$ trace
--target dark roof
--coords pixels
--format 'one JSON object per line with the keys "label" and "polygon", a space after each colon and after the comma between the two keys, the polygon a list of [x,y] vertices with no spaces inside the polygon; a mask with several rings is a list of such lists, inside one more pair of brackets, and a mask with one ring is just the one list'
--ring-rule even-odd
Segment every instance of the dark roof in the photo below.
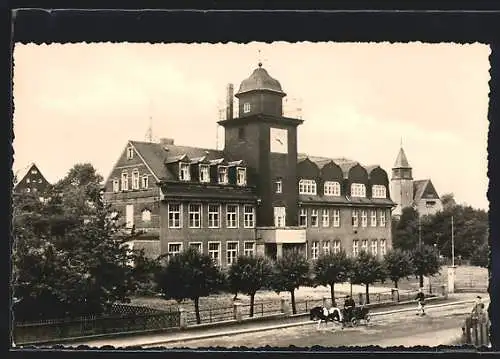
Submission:
{"label": "dark roof", "polygon": [[357,205],[389,206],[393,206],[394,202],[389,199],[370,198],[352,197],[346,198],[346,196],[330,196],[308,195],[299,195],[299,201],[310,204],[339,204],[356,206]]}
{"label": "dark roof", "polygon": [[372,170],[381,166],[377,165],[362,166],[359,162],[350,159],[344,158],[332,158],[317,156],[312,156],[302,153],[298,153],[298,161],[299,163],[307,159],[314,163],[321,169],[327,164],[332,162],[339,166],[343,173],[344,178],[348,178],[348,175],[351,168],[359,164],[362,167],[370,174]]}
{"label": "dark roof", "polygon": [[394,168],[411,168],[408,161],[404,151],[401,147],[397,157],[397,158],[394,164]]}
{"label": "dark roof", "polygon": [[426,198],[430,198],[439,199],[439,196],[432,183],[430,179],[427,179],[423,180],[417,180],[413,181],[414,202],[417,202],[421,200],[424,196],[424,194]]}
{"label": "dark roof", "polygon": [[285,96],[280,84],[276,79],[272,78],[264,68],[262,68],[262,64],[259,63],[259,67],[253,71],[253,73],[246,79],[241,82],[238,93],[236,95],[252,91],[261,90],[270,91],[281,94],[283,96]]}

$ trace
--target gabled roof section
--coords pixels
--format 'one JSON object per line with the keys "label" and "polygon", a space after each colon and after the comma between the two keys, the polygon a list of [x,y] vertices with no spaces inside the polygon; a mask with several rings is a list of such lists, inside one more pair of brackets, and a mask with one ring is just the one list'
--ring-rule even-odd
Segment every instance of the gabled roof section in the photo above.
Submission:
{"label": "gabled roof section", "polygon": [[238,166],[245,167],[246,165],[245,161],[241,160],[236,160],[238,161],[232,161],[228,162],[228,166]]}
{"label": "gabled roof section", "polygon": [[416,180],[413,182],[414,190],[414,201],[417,202],[421,200],[423,198],[435,199],[439,199],[440,198],[437,192],[430,179],[426,179],[424,180]]}
{"label": "gabled roof section", "polygon": [[220,158],[216,159],[210,160],[210,165],[220,165],[224,166],[228,165],[228,162],[223,158]]}
{"label": "gabled roof section", "polygon": [[370,175],[370,174],[374,169],[379,168],[380,168],[380,165],[368,165],[370,166],[365,166],[366,172],[367,170],[368,175]]}
{"label": "gabled roof section", "polygon": [[211,162],[206,159],[206,156],[201,157],[191,158],[191,164],[208,164]]}
{"label": "gabled roof section", "polygon": [[395,162],[394,164],[394,168],[411,168],[408,161],[405,153],[402,147],[401,147]]}
{"label": "gabled roof section", "polygon": [[46,178],[35,163],[31,161],[31,163],[24,167],[16,171],[14,174],[16,178],[16,182],[14,184],[14,189],[32,170],[36,170],[41,177],[48,183],[49,183]]}
{"label": "gabled roof section", "polygon": [[189,157],[185,154],[181,154],[183,155],[171,156],[171,157],[169,156],[166,158],[165,163],[170,164],[170,163],[183,162],[190,162],[190,161]]}

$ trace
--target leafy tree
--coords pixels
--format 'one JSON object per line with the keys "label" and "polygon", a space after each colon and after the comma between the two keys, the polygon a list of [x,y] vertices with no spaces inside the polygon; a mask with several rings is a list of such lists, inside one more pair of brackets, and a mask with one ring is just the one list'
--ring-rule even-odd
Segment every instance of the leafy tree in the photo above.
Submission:
{"label": "leafy tree", "polygon": [[445,193],[447,194],[443,194],[440,199],[444,210],[448,210],[452,208],[456,205],[456,202],[454,198],[454,194],[452,193]]}
{"label": "leafy tree", "polygon": [[385,269],[383,263],[370,253],[365,251],[361,251],[354,261],[352,266],[351,275],[351,282],[354,284],[364,284],[366,291],[366,304],[370,304],[369,295],[369,285],[370,285],[378,281],[384,281],[386,277]]}
{"label": "leafy tree", "polygon": [[301,251],[294,250],[284,252],[282,257],[277,259],[274,268],[274,272],[271,281],[271,287],[278,293],[284,291],[288,291],[291,296],[292,312],[296,315],[295,294],[295,290],[302,286],[307,285],[310,281],[310,269],[308,261]]}
{"label": "leafy tree", "polygon": [[163,294],[165,299],[174,299],[180,302],[185,299],[189,299],[193,300],[195,305],[196,320],[199,325],[201,321],[199,310],[199,298],[208,296],[218,292],[224,287],[224,277],[222,273],[211,257],[193,248],[189,248],[176,256],[170,257],[165,265],[158,273],[156,277],[156,281],[159,291]]}
{"label": "leafy tree", "polygon": [[475,250],[474,251],[470,259],[471,265],[487,268],[489,267],[489,246],[487,242],[482,244]]}
{"label": "leafy tree", "polygon": [[324,286],[329,285],[330,287],[332,303],[335,303],[335,294],[334,287],[335,283],[340,283],[345,282],[348,278],[351,266],[351,260],[343,250],[336,253],[330,253],[319,257],[314,266],[315,281],[316,283]]}
{"label": "leafy tree", "polygon": [[387,274],[390,280],[394,282],[394,287],[398,289],[398,283],[401,278],[406,278],[414,273],[413,261],[409,252],[400,250],[396,248],[389,251],[384,257],[384,263],[386,268]]}
{"label": "leafy tree", "polygon": [[409,250],[413,249],[418,245],[419,237],[419,214],[413,207],[407,207],[402,209],[402,213],[399,219],[393,219],[392,225],[393,227],[393,247],[398,248],[404,250]]}
{"label": "leafy tree", "polygon": [[103,202],[100,195],[100,176],[96,174],[93,179],[82,182],[72,181],[70,177],[78,177],[78,171],[72,169],[67,177],[52,189],[47,202],[41,202],[29,194],[14,194],[13,228],[15,245],[13,254],[14,296],[22,300],[14,308],[16,317],[21,320],[78,315],[93,314],[105,311],[107,306],[117,301],[127,302],[146,274],[140,270],[143,266],[133,267],[134,262],[141,261],[142,254],[130,251],[125,244],[133,238],[121,232],[114,222],[109,220],[109,208]]}
{"label": "leafy tree", "polygon": [[240,256],[235,263],[230,266],[228,274],[228,279],[229,285],[236,293],[241,292],[250,296],[250,317],[253,317],[254,313],[254,301],[256,292],[267,285],[273,272],[272,263],[266,258],[258,256],[257,257],[249,256]]}
{"label": "leafy tree", "polygon": [[412,251],[412,255],[414,267],[414,273],[419,279],[419,283],[420,287],[423,287],[423,276],[433,276],[440,272],[440,267],[439,258],[437,252],[432,246],[423,245],[422,246]]}

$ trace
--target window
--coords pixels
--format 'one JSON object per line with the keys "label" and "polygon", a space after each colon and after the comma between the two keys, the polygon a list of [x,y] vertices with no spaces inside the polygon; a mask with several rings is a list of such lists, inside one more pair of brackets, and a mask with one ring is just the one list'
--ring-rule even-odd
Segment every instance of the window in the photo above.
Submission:
{"label": "window", "polygon": [[238,127],[238,139],[240,140],[244,140],[245,138],[245,129],[244,127],[240,127],[239,129]]}
{"label": "window", "polygon": [[357,256],[359,252],[359,241],[357,240],[353,240],[353,256]]}
{"label": "window", "polygon": [[232,263],[236,262],[238,254],[238,242],[227,242],[227,265],[231,265]]}
{"label": "window", "polygon": [[314,180],[310,180],[302,179],[299,182],[299,194],[305,194],[316,195],[317,191],[316,190],[316,183]]}
{"label": "window", "polygon": [[432,208],[436,203],[435,201],[426,201],[426,208]]}
{"label": "window", "polygon": [[311,253],[313,261],[314,260],[318,259],[319,255],[319,243],[318,241],[314,241],[313,243],[312,241]]}
{"label": "window", "polygon": [[199,166],[199,181],[203,183],[205,183],[210,182],[209,169],[209,165],[201,164]]}
{"label": "window", "polygon": [[380,242],[380,253],[383,257],[386,253],[386,241],[385,239],[381,239]]}
{"label": "window", "polygon": [[30,179],[28,177],[26,180],[26,183],[30,183]]}
{"label": "window", "polygon": [[118,179],[114,179],[113,182],[113,192],[119,192],[119,181]]}
{"label": "window", "polygon": [[361,212],[362,226],[363,227],[367,227],[367,212],[366,210],[362,210]]}
{"label": "window", "polygon": [[217,265],[220,265],[220,243],[218,242],[208,242],[208,253],[210,257],[214,260]]}
{"label": "window", "polygon": [[181,204],[175,203],[169,203],[168,206],[168,224],[169,228],[181,228]]}
{"label": "window", "polygon": [[228,182],[228,180],[227,167],[223,166],[219,166],[218,169],[218,180],[219,184],[227,184]]}
{"label": "window", "polygon": [[306,208],[302,208],[300,209],[299,218],[299,226],[304,227],[308,226],[307,225],[307,210]]}
{"label": "window", "polygon": [[209,204],[208,207],[208,227],[211,228],[219,228],[220,226],[220,205]]}
{"label": "window", "polygon": [[28,193],[32,190],[30,188],[26,188],[26,192]]}
{"label": "window", "polygon": [[329,227],[329,210],[327,209],[323,209],[322,212],[322,226],[325,227]]}
{"label": "window", "polygon": [[142,187],[143,189],[147,189],[149,186],[148,175],[143,175],[142,178]]}
{"label": "window", "polygon": [[228,204],[226,207],[226,224],[227,228],[237,228],[238,226],[238,206],[233,204]]}
{"label": "window", "polygon": [[247,256],[254,256],[255,252],[255,242],[244,242],[244,255]]}
{"label": "window", "polygon": [[33,169],[32,171],[31,169],[31,174],[35,174],[36,175],[38,173],[37,170]]}
{"label": "window", "polygon": [[324,195],[329,196],[340,196],[340,184],[339,182],[327,181],[324,184]]}
{"label": "window", "polygon": [[128,176],[127,172],[123,172],[121,178],[121,183],[122,191],[127,191],[128,189]]}
{"label": "window", "polygon": [[203,253],[202,248],[202,243],[200,242],[190,242],[189,244],[190,248],[192,248],[196,250],[200,253]]}
{"label": "window", "polygon": [[333,212],[333,226],[336,227],[340,227],[340,210],[338,209],[334,209]]}
{"label": "window", "polygon": [[380,225],[381,227],[385,227],[386,225],[386,215],[385,210],[380,210]]}
{"label": "window", "polygon": [[359,223],[358,216],[358,210],[354,209],[352,211],[352,226],[354,227],[358,227]]}
{"label": "window", "polygon": [[341,250],[341,244],[340,240],[335,240],[333,243],[333,252],[335,253],[339,253]]}
{"label": "window", "polygon": [[324,241],[323,244],[323,253],[325,254],[329,254],[330,252],[330,242],[328,241]]}
{"label": "window", "polygon": [[353,183],[352,185],[351,183],[351,196],[354,197],[366,197],[366,188],[364,184],[357,183]]}
{"label": "window", "polygon": [[376,240],[372,240],[371,245],[371,250],[372,254],[376,256],[377,254],[377,242]]}
{"label": "window", "polygon": [[246,184],[246,169],[244,168],[237,168],[237,185],[240,186],[245,186]]}
{"label": "window", "polygon": [[168,243],[168,255],[169,257],[174,256],[176,256],[180,254],[182,250],[182,243]]}
{"label": "window", "polygon": [[132,189],[137,190],[135,189],[139,189],[139,174],[138,170],[134,170],[132,173]]}
{"label": "window", "polygon": [[255,225],[255,209],[253,206],[245,205],[244,208],[244,227],[247,228],[253,228]]}
{"label": "window", "polygon": [[128,228],[132,228],[134,224],[134,206],[132,205],[126,205],[126,227]]}
{"label": "window", "polygon": [[386,187],[383,185],[373,185],[372,188],[372,198],[386,198]]}
{"label": "window", "polygon": [[199,204],[189,204],[188,210],[189,214],[189,228],[200,228],[201,226],[201,205]]}
{"label": "window", "polygon": [[312,209],[311,214],[311,226],[313,227],[317,227],[318,225],[318,210],[316,209]]}
{"label": "window", "polygon": [[275,181],[275,193],[282,193],[282,180],[280,179]]}
{"label": "window", "polygon": [[285,207],[274,207],[274,211],[275,227],[285,227],[286,211]]}
{"label": "window", "polygon": [[134,151],[132,147],[128,147],[127,150],[127,158],[128,160],[133,159],[134,155]]}
{"label": "window", "polygon": [[179,180],[184,181],[190,181],[190,175],[189,168],[189,164],[185,163],[179,163]]}
{"label": "window", "polygon": [[366,240],[362,240],[362,244],[361,247],[362,251],[367,252],[368,250],[368,241]]}
{"label": "window", "polygon": [[[39,178],[38,183],[42,183],[42,179],[40,179]],[[435,203],[435,202],[434,201],[434,203]]]}
{"label": "window", "polygon": [[251,109],[251,107],[250,103],[244,103],[243,110],[244,113],[249,113]]}
{"label": "window", "polygon": [[372,227],[376,227],[377,223],[377,221],[376,210],[371,210],[371,225]]}
{"label": "window", "polygon": [[150,222],[151,220],[151,211],[148,209],[144,209],[142,212],[142,221],[145,222]]}

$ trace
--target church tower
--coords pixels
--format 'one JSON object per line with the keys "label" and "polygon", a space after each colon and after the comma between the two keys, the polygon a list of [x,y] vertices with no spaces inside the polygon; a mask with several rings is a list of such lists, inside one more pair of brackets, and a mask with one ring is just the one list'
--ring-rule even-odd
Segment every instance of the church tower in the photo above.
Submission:
{"label": "church tower", "polygon": [[403,208],[411,206],[413,202],[413,186],[412,169],[409,164],[403,148],[401,147],[392,170],[391,187],[391,193],[393,200],[397,205],[393,212],[393,215],[397,216],[401,215]]}
{"label": "church tower", "polygon": [[241,82],[239,89],[235,96],[239,99],[238,118],[231,117],[218,123],[225,128],[225,139],[224,152],[228,158],[243,159],[246,163],[249,170],[249,183],[255,185],[259,199],[259,204],[257,210],[257,227],[282,227],[297,226],[298,219],[297,160],[297,128],[303,121],[299,119],[283,117],[283,99],[286,95],[277,79],[272,78],[259,62],[257,67],[249,77]]}

